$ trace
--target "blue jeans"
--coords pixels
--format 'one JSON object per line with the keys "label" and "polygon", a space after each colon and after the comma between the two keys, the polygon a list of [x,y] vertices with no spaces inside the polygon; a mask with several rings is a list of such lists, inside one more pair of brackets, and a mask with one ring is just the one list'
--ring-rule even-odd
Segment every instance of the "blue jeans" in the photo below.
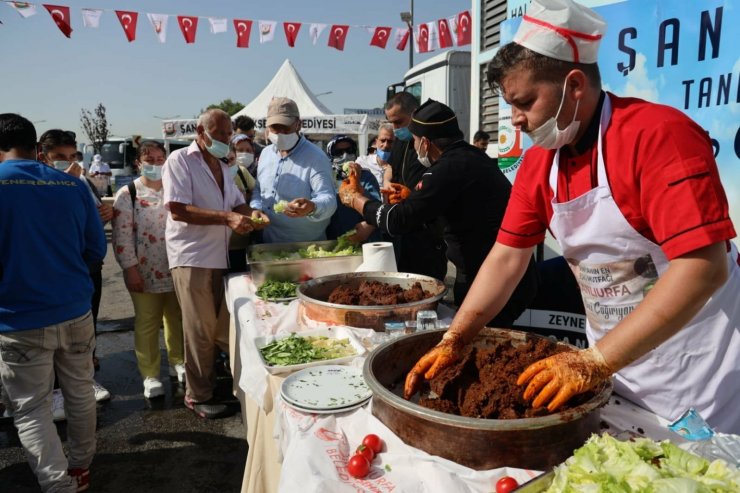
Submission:
{"label": "blue jeans", "polygon": [[[92,354],[95,344],[93,320],[92,314],[88,311],[85,315],[54,325],[37,329],[0,333],[0,379],[14,415],[14,421],[21,442],[27,454],[30,466],[44,492],[76,492],[76,483],[67,473],[68,468],[89,468],[95,449],[96,406],[93,390]],[[65,411],[68,422],[67,427],[69,460],[65,457],[61,442],[52,418],[51,396],[55,372],[65,399]]]}

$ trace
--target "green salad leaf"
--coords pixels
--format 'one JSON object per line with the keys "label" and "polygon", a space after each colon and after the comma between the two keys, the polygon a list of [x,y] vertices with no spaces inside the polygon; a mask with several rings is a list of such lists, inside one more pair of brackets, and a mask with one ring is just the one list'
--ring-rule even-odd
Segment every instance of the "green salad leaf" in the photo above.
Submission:
{"label": "green salad leaf", "polygon": [[359,255],[362,251],[362,247],[358,245],[353,244],[348,238],[355,234],[356,230],[352,229],[344,234],[337,238],[337,245],[330,250],[324,248],[315,244],[311,244],[296,251],[260,252],[252,252],[252,259],[258,261],[296,260],[306,258],[320,258],[342,256]]}
{"label": "green salad leaf", "polygon": [[284,212],[287,207],[289,203],[289,202],[285,200],[281,200],[274,204],[273,208],[274,212],[279,214]]}
{"label": "green salad leaf", "polygon": [[587,493],[694,493],[735,492],[740,491],[740,474],[736,468],[721,460],[710,461],[685,451],[668,441],[656,442],[646,438],[639,438],[632,441],[620,441],[607,434],[594,435],[566,461],[555,468],[555,477],[547,492],[552,493],[582,492]]}
{"label": "green salad leaf", "polygon": [[296,293],[297,283],[285,281],[267,280],[256,291],[257,296],[266,300],[296,297]]}
{"label": "green salad leaf", "polygon": [[305,337],[292,333],[289,337],[275,341],[260,349],[261,354],[267,363],[272,366],[284,366],[307,363],[316,361],[340,358],[357,354],[355,349],[351,345],[349,339],[336,339],[323,336],[311,336]]}

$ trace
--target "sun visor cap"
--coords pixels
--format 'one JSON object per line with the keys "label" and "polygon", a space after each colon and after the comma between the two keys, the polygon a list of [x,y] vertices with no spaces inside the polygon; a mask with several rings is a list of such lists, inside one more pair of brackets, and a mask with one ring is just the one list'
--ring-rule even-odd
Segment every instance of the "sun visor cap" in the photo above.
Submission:
{"label": "sun visor cap", "polygon": [[602,17],[592,10],[572,0],[532,0],[530,5],[513,40],[516,43],[542,55],[562,61],[587,64],[596,63],[600,44],[606,31],[607,23]]}

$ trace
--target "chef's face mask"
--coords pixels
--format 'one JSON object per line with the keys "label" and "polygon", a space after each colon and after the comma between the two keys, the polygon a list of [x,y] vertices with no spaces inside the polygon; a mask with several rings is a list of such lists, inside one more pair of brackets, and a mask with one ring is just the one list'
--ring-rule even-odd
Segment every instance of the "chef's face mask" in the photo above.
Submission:
{"label": "chef's face mask", "polygon": [[572,142],[579,129],[580,121],[576,121],[576,117],[580,101],[577,99],[572,121],[563,129],[559,129],[557,125],[557,120],[563,107],[568,78],[566,78],[563,88],[561,100],[557,113],[537,128],[527,133],[535,145],[547,149],[558,149]]}
{"label": "chef's face mask", "polygon": [[[427,149],[423,157],[421,154],[424,142],[424,137],[419,142],[419,148],[414,150],[416,150],[419,162],[426,168],[430,168],[432,164],[428,155],[428,151],[429,147]],[[431,143],[428,144],[431,145]]]}

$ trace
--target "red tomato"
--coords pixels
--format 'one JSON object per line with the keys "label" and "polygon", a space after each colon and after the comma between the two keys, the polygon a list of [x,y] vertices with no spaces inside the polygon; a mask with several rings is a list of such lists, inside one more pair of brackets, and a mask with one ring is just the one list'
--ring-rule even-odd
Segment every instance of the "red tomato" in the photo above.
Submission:
{"label": "red tomato", "polygon": [[354,454],[350,459],[347,466],[348,471],[350,475],[356,478],[364,478],[369,473],[370,469],[370,463],[364,455],[360,454]]}
{"label": "red tomato", "polygon": [[505,476],[498,480],[496,484],[496,493],[509,493],[513,491],[519,487],[518,482],[513,478],[509,476]]}
{"label": "red tomato", "polygon": [[359,445],[356,451],[356,454],[359,454],[365,456],[368,461],[372,462],[375,456],[375,452],[369,447],[365,445]]}
{"label": "red tomato", "polygon": [[370,435],[365,436],[362,442],[362,444],[373,450],[374,453],[376,454],[380,453],[383,447],[383,442],[377,435],[373,434],[368,434]]}

